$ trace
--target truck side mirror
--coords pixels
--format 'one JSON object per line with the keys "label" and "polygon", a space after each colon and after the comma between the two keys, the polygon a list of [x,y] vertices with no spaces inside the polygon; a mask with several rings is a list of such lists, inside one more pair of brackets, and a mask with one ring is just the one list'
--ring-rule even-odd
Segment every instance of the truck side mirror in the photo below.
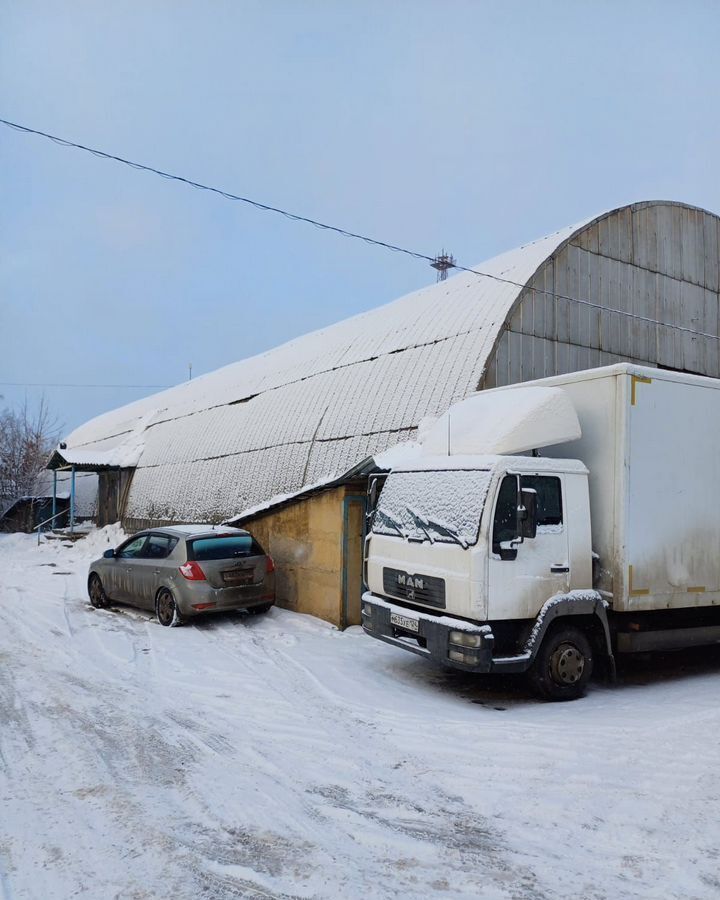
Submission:
{"label": "truck side mirror", "polygon": [[380,473],[370,477],[368,485],[365,517],[366,515],[366,529],[370,529],[377,508],[379,497],[387,477],[387,473]]}
{"label": "truck side mirror", "polygon": [[368,485],[366,502],[365,507],[365,530],[369,532],[371,530],[377,505],[379,491],[378,490],[378,477],[371,477]]}
{"label": "truck side mirror", "polygon": [[518,507],[518,532],[523,539],[535,539],[537,531],[537,494],[534,489],[522,488],[520,496],[520,504]]}
{"label": "truck side mirror", "polygon": [[377,504],[378,488],[378,478],[372,478],[369,485],[368,491],[369,511],[373,512]]}

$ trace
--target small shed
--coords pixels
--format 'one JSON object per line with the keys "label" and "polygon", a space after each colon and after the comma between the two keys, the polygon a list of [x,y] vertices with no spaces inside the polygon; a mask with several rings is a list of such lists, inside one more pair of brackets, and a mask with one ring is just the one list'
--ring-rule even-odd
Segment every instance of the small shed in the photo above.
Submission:
{"label": "small shed", "polygon": [[[33,495],[18,498],[0,511],[0,532],[32,532],[35,528],[52,515],[53,500],[52,496],[37,496]],[[67,524],[62,520],[67,518],[69,502],[69,494],[58,494],[56,498],[56,510],[59,514],[56,519],[56,524],[61,526]]]}
{"label": "small shed", "polygon": [[367,486],[369,475],[380,470],[373,459],[368,458],[341,476],[309,487],[290,495],[280,495],[233,518],[230,523],[248,529],[276,562],[276,589],[278,606],[317,616],[336,625],[340,629],[361,623],[361,600],[364,582],[362,549],[365,535]]}

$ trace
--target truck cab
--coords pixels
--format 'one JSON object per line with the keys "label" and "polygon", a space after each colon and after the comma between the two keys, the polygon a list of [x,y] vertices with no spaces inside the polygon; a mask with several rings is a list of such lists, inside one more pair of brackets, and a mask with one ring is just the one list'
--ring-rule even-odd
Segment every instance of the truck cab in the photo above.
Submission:
{"label": "truck cab", "polygon": [[[416,457],[391,469],[371,514],[365,546],[365,577],[367,588],[362,605],[363,628],[368,635],[452,667],[478,673],[535,671],[538,691],[551,699],[569,699],[582,693],[591,672],[594,640],[611,656],[605,599],[594,590],[588,469],[579,459],[541,457],[531,448],[576,438],[580,431],[574,411],[561,391],[518,389],[513,399],[519,427],[509,423],[507,396],[501,404],[489,394],[472,398],[473,405],[484,404],[480,421],[493,438],[479,440],[463,414],[463,402],[434,425]],[[561,629],[553,628],[565,638],[549,650],[544,638],[553,621],[564,613],[574,617],[572,641]],[[471,452],[478,449],[496,448],[496,452]],[[548,682],[548,672],[554,673],[555,683]],[[448,419],[455,409],[456,421]]]}
{"label": "truck cab", "polygon": [[[579,461],[496,455],[480,457],[430,457],[392,471],[383,487],[366,540],[366,579],[368,590],[363,599],[363,625],[369,634],[461,668],[487,672],[497,668],[495,657],[507,659],[520,654],[532,624],[549,598],[591,585],[592,567],[587,470]],[[470,646],[456,648],[449,639],[452,632],[461,630]],[[435,625],[446,631],[447,641],[428,638]],[[450,617],[459,619],[452,628],[446,625]]]}

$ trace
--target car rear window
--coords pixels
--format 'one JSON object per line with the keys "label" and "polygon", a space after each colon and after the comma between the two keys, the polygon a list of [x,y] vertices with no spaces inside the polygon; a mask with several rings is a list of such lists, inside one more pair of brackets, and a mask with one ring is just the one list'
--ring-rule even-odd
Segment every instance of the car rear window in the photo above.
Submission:
{"label": "car rear window", "polygon": [[188,558],[198,561],[227,559],[250,556],[263,555],[264,552],[258,543],[249,535],[234,535],[195,539],[188,543]]}

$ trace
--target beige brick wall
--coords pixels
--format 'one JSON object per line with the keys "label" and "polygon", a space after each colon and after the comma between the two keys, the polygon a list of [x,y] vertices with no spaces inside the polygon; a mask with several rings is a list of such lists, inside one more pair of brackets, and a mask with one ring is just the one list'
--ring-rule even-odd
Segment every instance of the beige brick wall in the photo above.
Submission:
{"label": "beige brick wall", "polygon": [[[242,526],[253,534],[274,559],[276,566],[276,585],[278,605],[288,609],[317,616],[340,627],[354,623],[356,602],[352,602],[350,623],[343,622],[343,500],[348,490],[344,487],[338,487],[308,497],[280,510],[263,514],[244,522]],[[357,515],[350,517],[351,531],[348,556],[353,585],[361,554],[357,520]],[[355,601],[353,589],[351,599]]]}

